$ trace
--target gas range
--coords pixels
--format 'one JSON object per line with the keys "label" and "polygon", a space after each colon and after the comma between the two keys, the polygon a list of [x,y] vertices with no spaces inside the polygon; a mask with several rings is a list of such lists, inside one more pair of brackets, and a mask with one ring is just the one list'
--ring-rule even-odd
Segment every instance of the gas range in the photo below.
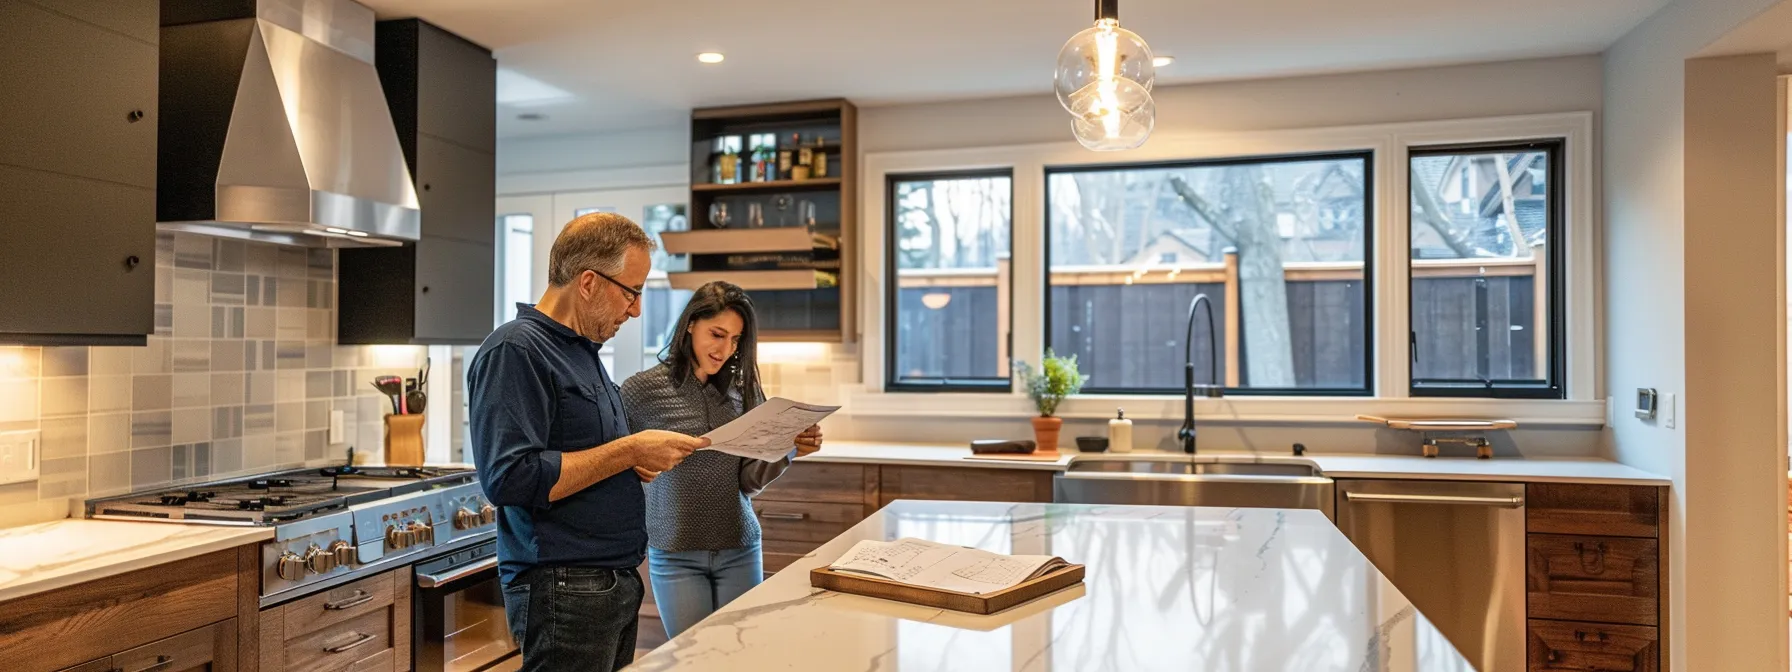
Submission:
{"label": "gas range", "polygon": [[460,467],[334,467],[282,471],[245,478],[86,501],[86,515],[91,518],[199,524],[274,527],[276,538],[263,544],[261,598],[264,607],[422,559],[464,548],[495,536],[496,509],[486,500],[471,469]]}

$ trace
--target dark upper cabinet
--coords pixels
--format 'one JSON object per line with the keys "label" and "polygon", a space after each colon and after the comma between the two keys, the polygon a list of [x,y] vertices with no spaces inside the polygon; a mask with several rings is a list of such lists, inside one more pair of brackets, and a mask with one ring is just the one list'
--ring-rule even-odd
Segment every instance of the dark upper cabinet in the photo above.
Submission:
{"label": "dark upper cabinet", "polygon": [[7,0],[0,3],[0,24],[7,27],[0,53],[0,169],[0,231],[7,232],[0,259],[0,343],[141,345],[153,330],[155,232],[159,3],[155,0]]}
{"label": "dark upper cabinet", "polygon": [[340,253],[338,341],[344,343],[480,344],[494,324],[496,215],[495,192],[496,63],[490,51],[418,19],[380,21],[376,26],[376,66],[417,191],[421,216],[421,240],[400,248],[343,249]]}

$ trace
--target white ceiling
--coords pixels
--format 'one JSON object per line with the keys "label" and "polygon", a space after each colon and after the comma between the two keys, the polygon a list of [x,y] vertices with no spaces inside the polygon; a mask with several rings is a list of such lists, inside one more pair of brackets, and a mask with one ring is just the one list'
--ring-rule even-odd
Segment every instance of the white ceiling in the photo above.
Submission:
{"label": "white ceiling", "polygon": [[[1093,0],[570,0],[360,0],[388,18],[417,16],[495,50],[502,70],[499,136],[510,137],[662,127],[681,123],[693,106],[844,96],[864,106],[1050,92],[1055,53],[1069,36],[1092,21]],[[1141,34],[1159,55],[1174,55],[1177,63],[1160,71],[1159,85],[1598,53],[1663,6],[1668,0],[1255,0],[1128,0],[1120,6],[1122,25]],[[694,54],[713,50],[727,54],[720,65],[699,65]],[[545,114],[541,121],[519,121],[518,113]]]}

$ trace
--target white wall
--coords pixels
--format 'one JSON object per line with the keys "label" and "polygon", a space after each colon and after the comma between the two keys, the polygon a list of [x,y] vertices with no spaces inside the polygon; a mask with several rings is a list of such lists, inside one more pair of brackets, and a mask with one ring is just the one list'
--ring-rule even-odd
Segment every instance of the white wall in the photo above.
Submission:
{"label": "white wall", "polygon": [[[1606,446],[1622,462],[1672,476],[1675,482],[1669,534],[1671,574],[1669,644],[1672,669],[1786,669],[1786,566],[1780,506],[1785,496],[1782,412],[1777,403],[1774,336],[1749,342],[1778,314],[1776,288],[1784,286],[1775,263],[1761,254],[1779,247],[1773,216],[1772,190],[1761,187],[1759,170],[1772,177],[1773,128],[1772,61],[1689,65],[1685,59],[1774,2],[1770,0],[1679,0],[1624,37],[1605,56],[1606,367],[1609,390],[1617,396],[1639,387],[1654,387],[1680,401],[1651,423],[1615,411]],[[1743,341],[1724,336],[1732,328]]]}

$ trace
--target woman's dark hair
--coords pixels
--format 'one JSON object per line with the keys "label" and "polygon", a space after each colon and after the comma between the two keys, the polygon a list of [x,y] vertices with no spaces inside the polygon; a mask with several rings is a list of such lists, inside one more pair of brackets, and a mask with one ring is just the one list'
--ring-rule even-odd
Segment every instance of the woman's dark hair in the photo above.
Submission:
{"label": "woman's dark hair", "polygon": [[740,316],[743,326],[737,349],[723,369],[707,381],[724,392],[731,386],[740,390],[744,411],[755,407],[763,396],[756,356],[757,332],[755,311],[751,300],[742,288],[724,281],[715,281],[706,284],[694,291],[674,329],[666,349],[662,350],[659,360],[669,366],[673,380],[680,384],[695,374],[696,356],[690,331],[697,321],[713,318],[726,310],[732,310]]}

